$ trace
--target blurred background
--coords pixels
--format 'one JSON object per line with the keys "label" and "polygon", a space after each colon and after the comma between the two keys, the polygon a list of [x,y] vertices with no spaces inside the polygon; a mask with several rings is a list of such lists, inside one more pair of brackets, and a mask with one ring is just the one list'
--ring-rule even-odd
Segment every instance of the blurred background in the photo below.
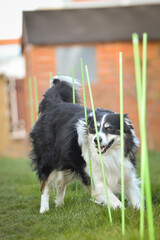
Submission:
{"label": "blurred background", "polygon": [[[137,102],[135,80],[134,61],[132,41],[132,33],[137,32],[141,39],[143,32],[148,32],[147,91],[147,132],[149,149],[154,150],[160,149],[160,30],[160,0],[136,0],[119,0],[115,1],[109,0],[104,1],[86,0],[34,0],[20,0],[6,0],[0,3],[0,112],[0,156],[10,156],[23,157],[28,155],[29,147],[28,134],[31,127],[30,118],[29,85],[28,78],[37,78],[38,95],[39,103],[43,94],[49,86],[50,72],[53,75],[72,75],[72,64],[75,68],[75,77],[81,80],[80,63],[80,59],[82,56],[84,64],[88,65],[89,72],[91,81],[95,107],[101,107],[113,110],[119,112],[119,52],[122,51],[124,60],[124,112],[128,113],[134,124],[137,135],[139,136]],[[86,95],[87,101],[87,106],[90,107],[88,91]],[[34,117],[36,121],[35,100],[34,102]],[[142,46],[140,42],[140,50],[142,53]]]}

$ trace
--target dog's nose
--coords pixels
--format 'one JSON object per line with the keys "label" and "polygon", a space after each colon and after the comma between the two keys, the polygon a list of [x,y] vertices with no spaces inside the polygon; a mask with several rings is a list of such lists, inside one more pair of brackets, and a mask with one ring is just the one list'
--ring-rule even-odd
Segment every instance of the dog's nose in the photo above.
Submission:
{"label": "dog's nose", "polygon": [[[97,146],[98,143],[97,142],[97,137],[95,137],[94,142]],[[102,138],[100,136],[99,138],[99,142],[101,143],[102,142]]]}

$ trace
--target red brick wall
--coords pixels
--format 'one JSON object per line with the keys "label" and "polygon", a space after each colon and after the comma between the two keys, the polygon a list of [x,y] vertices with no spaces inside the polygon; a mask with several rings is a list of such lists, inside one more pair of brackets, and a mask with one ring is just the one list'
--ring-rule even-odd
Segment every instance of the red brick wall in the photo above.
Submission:
{"label": "red brick wall", "polygon": [[[54,47],[46,47],[40,46],[42,47],[36,46],[32,47],[28,46],[26,47],[25,48],[24,53],[26,60],[26,78],[24,82],[25,103],[25,113],[26,127],[27,131],[29,130],[31,126],[30,121],[30,112],[29,91],[29,87],[28,78],[31,77],[32,79],[32,89],[33,87],[33,79],[35,75],[37,79],[37,81],[38,97],[39,103],[41,99],[44,92],[49,86],[49,84],[50,72],[54,73],[55,71],[55,58]],[[35,107],[35,100],[34,102],[34,114],[35,112],[36,113]],[[36,119],[36,115],[37,114],[35,114],[33,119]],[[34,92],[33,93],[33,97],[35,97]]]}
{"label": "red brick wall", "polygon": [[[95,107],[102,107],[120,112],[119,111],[119,52],[122,51],[124,60],[123,64],[124,76],[124,112],[128,113],[134,124],[137,135],[138,133],[138,121],[137,104],[134,68],[133,54],[133,50],[131,42],[119,43],[94,44],[96,50],[97,72],[97,83],[92,84],[92,88],[94,99]],[[160,131],[160,59],[160,42],[148,42],[148,50],[147,89],[147,127],[148,141],[150,149],[160,149],[160,135],[158,134]],[[36,75],[38,83],[39,101],[40,97],[49,86],[49,75],[51,71],[55,76],[56,72],[55,47],[34,47],[30,49],[25,48],[25,54],[27,61],[27,77]],[[25,89],[26,117],[27,130],[30,126],[29,103],[28,82],[27,78],[24,85]],[[90,107],[89,95],[87,90],[86,98],[88,107]]]}

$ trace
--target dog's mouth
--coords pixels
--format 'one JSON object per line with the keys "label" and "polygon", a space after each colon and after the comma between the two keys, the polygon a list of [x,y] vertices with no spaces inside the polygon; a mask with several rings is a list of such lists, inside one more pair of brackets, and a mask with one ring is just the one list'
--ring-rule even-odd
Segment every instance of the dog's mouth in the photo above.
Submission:
{"label": "dog's mouth", "polygon": [[[101,154],[103,154],[111,147],[114,142],[114,140],[111,140],[108,145],[104,146],[100,146],[101,150]],[[97,153],[99,154],[98,144],[97,146],[96,144]]]}

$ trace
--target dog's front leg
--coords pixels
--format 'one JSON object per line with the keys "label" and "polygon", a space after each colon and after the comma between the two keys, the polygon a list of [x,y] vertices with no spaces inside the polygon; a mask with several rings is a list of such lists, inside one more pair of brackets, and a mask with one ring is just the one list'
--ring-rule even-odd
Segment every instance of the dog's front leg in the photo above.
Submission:
{"label": "dog's front leg", "polygon": [[140,181],[134,177],[129,184],[126,184],[126,190],[125,188],[126,196],[127,198],[133,207],[133,208],[140,209],[141,205],[141,199],[140,186],[139,188]]}
{"label": "dog's front leg", "polygon": [[[95,204],[96,203],[100,205],[107,205],[107,201],[106,194],[104,187],[104,184],[101,184],[97,186],[96,187],[92,192],[92,196],[95,200]],[[109,187],[107,189],[109,201],[110,207],[114,209],[119,208],[123,207],[121,202],[114,194]]]}
{"label": "dog's front leg", "polygon": [[122,207],[122,203],[121,202],[117,197],[118,196],[114,196],[116,195],[108,188],[108,195],[110,206],[110,207],[114,209],[121,208]]}

